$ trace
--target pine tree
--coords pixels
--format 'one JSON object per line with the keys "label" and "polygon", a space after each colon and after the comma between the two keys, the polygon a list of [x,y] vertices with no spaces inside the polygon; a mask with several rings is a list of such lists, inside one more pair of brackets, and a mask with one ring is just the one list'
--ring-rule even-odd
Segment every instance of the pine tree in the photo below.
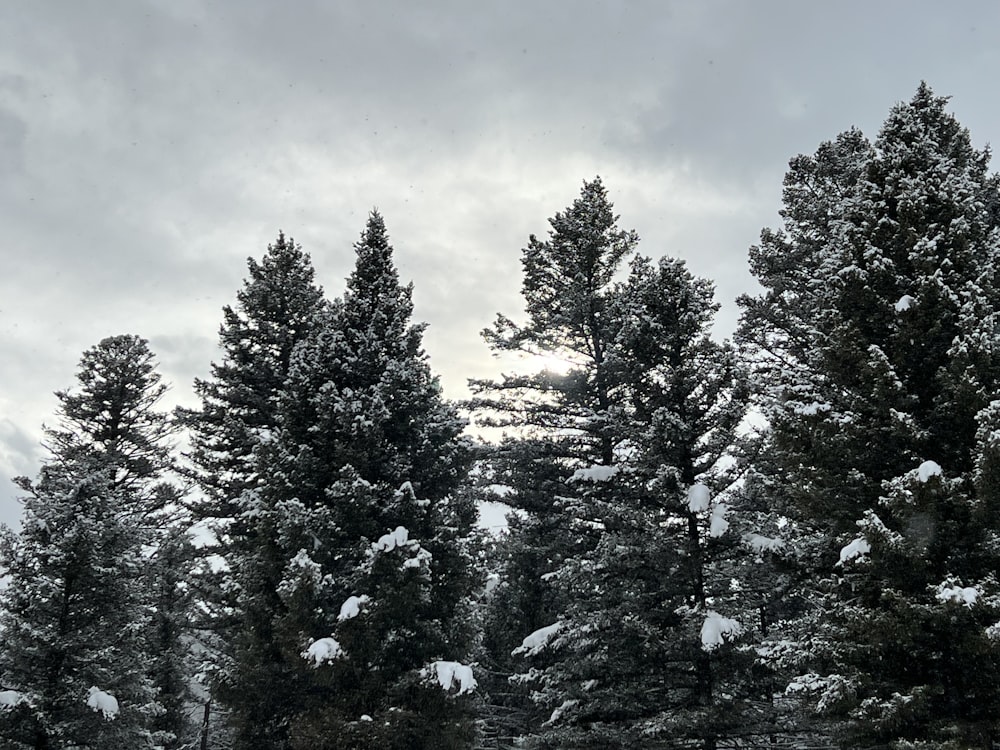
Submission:
{"label": "pine tree", "polygon": [[832,736],[848,747],[992,747],[996,739],[998,649],[989,629],[997,620],[997,528],[992,496],[981,492],[990,461],[987,435],[1000,372],[996,347],[997,179],[987,173],[988,153],[974,150],[967,131],[945,110],[946,102],[922,84],[911,101],[893,108],[874,145],[852,130],[810,156],[793,160],[785,187],[785,232],[763,232],[761,245],[751,251],[751,265],[766,291],[746,300],[742,334],[757,359],[762,402],[772,429],[761,481],[799,539],[789,555],[797,596],[784,603],[790,622],[771,651],[775,663],[789,671],[789,691],[833,723]]}
{"label": "pine tree", "polygon": [[[206,660],[213,694],[221,690],[231,666],[228,652],[237,623],[234,618],[237,592],[228,567],[220,571],[212,556],[218,556],[235,566],[235,560],[253,548],[252,531],[240,523],[242,495],[260,484],[254,453],[277,430],[279,393],[285,384],[294,347],[311,332],[316,317],[326,305],[309,255],[291,238],[280,233],[259,262],[248,257],[248,275],[237,295],[236,306],[225,306],[219,336],[222,360],[211,365],[211,379],[195,381],[194,389],[202,404],[198,410],[179,409],[180,420],[191,430],[190,472],[202,492],[201,500],[190,504],[193,515],[211,529],[217,541],[202,547],[202,563],[194,567],[192,583],[204,613],[196,623],[200,650]],[[212,718],[216,712],[209,701],[209,723],[203,731],[215,734],[225,729]]]}
{"label": "pine tree", "polygon": [[239,563],[244,625],[237,642],[237,699],[233,704],[239,748],[465,747],[469,740],[468,698],[445,692],[458,670],[452,693],[469,692],[471,675],[462,663],[470,635],[463,608],[472,585],[471,562],[466,541],[475,512],[455,494],[468,464],[468,446],[460,436],[464,423],[444,401],[421,346],[423,326],[412,324],[412,287],[400,285],[382,218],[374,212],[356,248],[357,263],[343,300],[334,304],[294,353],[278,411],[278,430],[258,452],[263,484],[245,497],[257,552]]}
{"label": "pine tree", "polygon": [[315,315],[324,306],[323,291],[314,281],[315,274],[309,255],[289,237],[280,232],[276,241],[269,245],[261,261],[247,260],[249,274],[237,294],[237,307],[225,306],[218,339],[223,353],[222,362],[211,364],[212,379],[196,379],[194,389],[201,402],[201,409],[179,411],[192,433],[191,457],[199,484],[207,496],[204,504],[194,507],[200,517],[230,520],[241,512],[236,503],[243,491],[257,485],[252,451],[276,429],[278,397],[286,379],[294,347],[310,333]]}
{"label": "pine tree", "polygon": [[150,676],[150,601],[144,587],[151,549],[155,546],[167,512],[164,499],[174,496],[161,483],[168,466],[170,428],[166,415],[154,409],[164,390],[146,341],[133,335],[106,338],[82,356],[76,391],[58,392],[60,427],[45,430],[51,455],[35,483],[23,477],[17,481],[25,493],[22,532],[17,536],[7,529],[0,544],[0,563],[11,579],[2,596],[0,675],[6,698],[0,733],[7,748],[95,747],[131,749],[152,746],[151,722],[169,695],[157,695]]}
{"label": "pine tree", "polygon": [[496,352],[513,352],[548,362],[562,359],[569,371],[563,374],[547,368],[533,374],[504,376],[500,381],[470,381],[475,396],[467,406],[476,411],[478,425],[515,430],[494,451],[490,473],[508,492],[503,499],[522,513],[512,519],[500,577],[486,610],[483,661],[494,674],[485,684],[493,706],[488,711],[499,735],[531,734],[549,714],[529,700],[527,687],[510,696],[507,678],[521,670],[523,662],[511,654],[528,634],[553,624],[565,604],[546,577],[581,545],[593,544],[592,533],[580,537],[569,523],[574,497],[563,481],[577,468],[612,464],[614,443],[605,418],[612,401],[607,353],[614,340],[606,320],[607,300],[617,274],[639,240],[634,232],[620,230],[600,177],[584,183],[578,200],[550,220],[551,229],[545,241],[533,235],[521,253],[526,321],[521,325],[502,315],[482,334]]}

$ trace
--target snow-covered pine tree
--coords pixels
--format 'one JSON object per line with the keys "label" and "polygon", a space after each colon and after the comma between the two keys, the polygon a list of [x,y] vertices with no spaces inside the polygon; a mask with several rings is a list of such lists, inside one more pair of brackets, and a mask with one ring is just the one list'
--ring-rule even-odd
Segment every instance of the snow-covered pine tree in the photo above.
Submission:
{"label": "snow-covered pine tree", "polygon": [[772,729],[766,721],[766,699],[749,655],[732,644],[754,627],[743,582],[752,557],[770,540],[748,531],[748,546],[734,530],[756,519],[742,518],[734,504],[732,465],[737,428],[745,415],[748,393],[732,347],[710,340],[711,323],[717,308],[711,282],[693,277],[680,260],[635,258],[628,281],[615,287],[605,313],[615,342],[608,352],[614,404],[605,417],[615,444],[615,463],[576,470],[567,483],[582,487],[572,513],[576,526],[598,530],[598,544],[566,559],[551,577],[565,603],[558,628],[545,646],[552,661],[536,679],[552,713],[536,747],[689,747],[709,750],[735,742],[747,742]]}
{"label": "snow-covered pine tree", "polygon": [[[524,375],[505,375],[500,381],[470,381],[475,396],[469,403],[481,426],[514,429],[494,450],[489,471],[495,482],[506,489],[503,500],[521,512],[512,517],[499,579],[486,608],[483,663],[488,667],[486,718],[493,732],[511,742],[517,734],[532,734],[551,713],[532,703],[526,686],[511,695],[507,679],[524,668],[522,659],[511,654],[527,635],[553,624],[566,605],[547,577],[580,548],[595,544],[593,530],[583,533],[572,524],[572,508],[578,488],[564,482],[577,468],[614,465],[614,444],[606,417],[613,402],[607,353],[615,341],[606,316],[608,297],[624,260],[633,253],[638,237],[634,232],[621,230],[600,177],[584,183],[579,196],[570,207],[549,220],[551,228],[545,240],[532,235],[522,253],[523,281],[526,321],[522,325],[501,314],[483,336],[494,351],[519,353],[543,363],[542,371]],[[569,372],[557,372],[547,366],[562,360]]]}
{"label": "snow-covered pine tree", "polygon": [[[251,532],[239,523],[241,493],[259,485],[259,468],[254,461],[254,450],[276,430],[279,394],[286,380],[294,347],[311,332],[315,317],[326,305],[321,287],[317,284],[310,256],[290,237],[281,232],[259,261],[248,257],[248,274],[236,296],[236,305],[224,307],[219,337],[222,360],[211,365],[211,378],[195,380],[194,390],[201,402],[200,409],[178,409],[178,416],[190,431],[192,448],[188,456],[190,472],[201,490],[201,498],[191,503],[192,513],[212,529],[217,541],[201,547],[204,558],[191,582],[202,605],[203,616],[195,624],[212,683],[226,681],[228,644],[233,640],[235,593],[230,572],[211,561],[217,555],[231,562],[253,548]],[[208,705],[210,744],[223,728],[216,720],[216,709]]]}
{"label": "snow-covered pine tree", "polygon": [[989,153],[973,149],[968,132],[945,109],[946,103],[922,83],[912,101],[894,106],[874,145],[854,130],[821,147],[815,156],[794,159],[785,184],[784,232],[763,232],[761,245],[751,251],[751,266],[765,290],[761,296],[741,300],[746,309],[740,333],[756,359],[763,407],[771,428],[760,484],[790,521],[786,531],[798,539],[787,551],[797,579],[796,596],[785,603],[788,620],[769,653],[792,678],[788,690],[833,724],[828,734],[847,747],[938,748],[993,747],[998,738],[1000,646],[993,636],[1000,612],[996,497],[988,491],[994,458],[991,440],[1000,375],[1000,353],[997,349],[998,294],[997,179],[987,173]]}
{"label": "snow-covered pine tree", "polygon": [[158,695],[151,676],[151,601],[145,588],[152,550],[157,543],[164,520],[164,500],[175,496],[160,483],[168,464],[170,426],[166,415],[155,408],[164,391],[146,340],[125,334],[105,339],[82,355],[76,391],[58,392],[60,426],[46,430],[50,454],[37,481],[17,480],[25,493],[21,534],[6,530],[0,543],[0,564],[10,577],[0,607],[0,678],[2,717],[0,732],[5,748],[97,747],[126,750],[153,746],[152,721],[170,695]]}
{"label": "snow-covered pine tree", "polygon": [[253,461],[253,449],[276,428],[278,397],[287,375],[294,346],[308,335],[317,312],[324,306],[323,289],[314,282],[315,273],[309,255],[291,238],[280,232],[276,241],[270,245],[260,262],[248,257],[248,274],[237,294],[236,307],[225,306],[219,333],[222,362],[211,364],[211,379],[195,379],[194,389],[202,404],[198,410],[178,410],[190,431],[195,475],[207,498],[194,509],[202,518],[231,519],[240,512],[235,505],[244,490],[256,486],[256,467]]}
{"label": "snow-covered pine tree", "polygon": [[728,526],[732,493],[711,492],[729,490],[733,480],[725,469],[733,457],[736,432],[746,410],[747,392],[731,346],[713,342],[708,335],[716,307],[711,283],[692,277],[681,261],[637,258],[626,282],[614,285],[605,293],[602,319],[608,341],[604,358],[608,406],[599,416],[603,436],[613,444],[612,462],[578,466],[565,464],[557,501],[575,538],[591,540],[571,548],[546,576],[561,605],[557,621],[528,635],[515,651],[542,659],[528,675],[550,715],[528,744],[541,748],[719,747],[728,740],[745,742],[767,731],[767,701],[749,655],[732,646],[739,635],[753,626],[746,616],[749,604],[741,586],[733,585],[763,543],[775,544],[770,538],[748,533],[748,547]]}
{"label": "snow-covered pine tree", "polygon": [[262,486],[244,495],[249,523],[253,524],[256,554],[240,561],[236,573],[241,586],[244,623],[236,643],[235,701],[231,699],[239,748],[443,748],[468,746],[471,728],[468,693],[472,689],[471,673],[463,663],[471,639],[464,607],[474,580],[466,538],[476,512],[454,494],[468,466],[468,444],[460,436],[464,423],[443,399],[421,346],[423,326],[412,323],[412,287],[400,285],[383,219],[373,212],[356,248],[357,262],[343,299],[329,308],[308,338],[296,348],[281,399],[274,438],[257,450]]}

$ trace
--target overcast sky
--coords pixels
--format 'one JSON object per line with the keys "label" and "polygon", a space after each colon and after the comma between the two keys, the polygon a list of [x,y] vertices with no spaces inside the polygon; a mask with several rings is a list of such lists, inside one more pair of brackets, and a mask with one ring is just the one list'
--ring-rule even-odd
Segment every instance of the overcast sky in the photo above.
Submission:
{"label": "overcast sky", "polygon": [[0,522],[16,523],[19,513],[10,476],[38,472],[40,426],[53,420],[54,390],[72,386],[80,353],[107,335],[133,332],[149,339],[175,403],[192,404],[191,380],[209,372],[223,305],[233,302],[251,256],[259,258],[281,228],[309,251],[328,295],[340,295],[367,212],[377,205],[387,222],[402,277],[415,283],[416,318],[429,323],[425,344],[449,397],[465,396],[465,379],[499,374],[478,334],[498,313],[519,313],[520,252],[530,233],[545,234],[548,218],[574,201],[584,180],[601,174],[626,228],[637,229],[644,254],[685,257],[694,272],[715,279],[721,304],[719,335],[730,335],[738,318],[734,297],[753,288],[745,257],[762,227],[777,225],[781,181],[788,159],[856,124],[872,137],[895,102],[910,99],[921,78],[945,96],[978,145],[1000,138],[998,4],[991,2],[667,2],[334,0],[311,2],[152,0],[2,0],[0,15]]}

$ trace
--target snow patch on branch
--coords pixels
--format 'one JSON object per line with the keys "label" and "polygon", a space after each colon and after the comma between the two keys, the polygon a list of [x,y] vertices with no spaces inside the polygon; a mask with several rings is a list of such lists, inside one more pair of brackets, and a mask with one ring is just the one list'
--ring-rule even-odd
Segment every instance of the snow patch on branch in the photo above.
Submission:
{"label": "snow patch on branch", "polygon": [[719,647],[727,640],[733,640],[742,633],[742,625],[734,619],[724,617],[713,610],[709,610],[703,623],[701,631],[702,648],[706,651],[711,651]]}
{"label": "snow patch on branch", "polygon": [[859,537],[843,547],[840,552],[839,561],[838,565],[842,565],[846,563],[863,557],[869,554],[871,550],[869,542],[864,537]]}
{"label": "snow patch on branch", "polygon": [[939,602],[946,603],[950,602],[960,604],[970,608],[976,604],[979,596],[979,591],[974,587],[963,587],[947,582],[943,582],[937,587],[936,598]]}
{"label": "snow patch on branch", "polygon": [[725,516],[729,509],[725,503],[717,502],[713,507],[711,516],[709,533],[710,537],[716,538],[721,536],[729,529],[729,523]]}
{"label": "snow patch on branch", "polygon": [[916,471],[918,480],[922,483],[927,483],[932,476],[942,476],[942,467],[931,459],[920,464]]}
{"label": "snow patch on branch", "polygon": [[338,617],[338,622],[356,617],[360,614],[361,607],[370,602],[370,597],[366,595],[355,596],[351,595],[342,605]]}
{"label": "snow patch on branch", "polygon": [[563,623],[560,620],[550,625],[539,629],[526,636],[523,640],[521,646],[512,651],[512,655],[524,654],[528,656],[534,656],[547,646],[550,641],[561,628]]}
{"label": "snow patch on branch", "polygon": [[332,637],[325,637],[313,641],[306,650],[300,654],[305,659],[313,662],[313,668],[318,667],[325,663],[345,656],[345,652],[337,640]]}
{"label": "snow patch on branch", "polygon": [[689,510],[693,513],[703,512],[709,508],[711,501],[711,491],[705,484],[697,483],[689,487],[687,493],[687,502]]}
{"label": "snow patch on branch", "polygon": [[620,467],[613,465],[594,465],[588,468],[576,470],[569,480],[571,482],[581,481],[600,482],[608,481],[620,472]]}
{"label": "snow patch on branch", "polygon": [[408,541],[408,530],[403,526],[398,526],[396,529],[380,537],[378,541],[372,544],[373,551],[391,551],[397,548],[406,545]]}
{"label": "snow patch on branch", "polygon": [[88,690],[88,694],[86,705],[96,712],[101,712],[106,720],[110,721],[115,719],[118,715],[120,711],[118,700],[112,695],[94,686]]}
{"label": "snow patch on branch", "polygon": [[900,299],[895,303],[894,308],[897,313],[909,310],[916,301],[916,299],[910,295],[905,294],[900,297]]}
{"label": "snow patch on branch", "polygon": [[780,550],[784,547],[784,540],[777,538],[773,538],[754,533],[748,533],[743,535],[742,540],[757,553],[770,552],[776,552]]}
{"label": "snow patch on branch", "polygon": [[474,692],[478,684],[474,677],[472,667],[453,661],[435,661],[424,668],[421,673],[427,678],[435,677],[441,688],[447,692],[456,686],[458,695]]}
{"label": "snow patch on branch", "polygon": [[4,690],[0,692],[0,710],[13,708],[25,700],[25,698],[23,694],[15,690]]}

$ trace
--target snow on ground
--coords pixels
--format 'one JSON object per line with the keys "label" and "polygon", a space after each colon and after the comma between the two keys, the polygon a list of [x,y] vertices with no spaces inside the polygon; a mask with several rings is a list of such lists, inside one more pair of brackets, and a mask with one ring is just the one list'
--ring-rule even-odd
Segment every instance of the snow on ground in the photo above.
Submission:
{"label": "snow on ground", "polygon": [[105,719],[112,720],[118,716],[120,709],[117,699],[113,696],[94,686],[89,689],[86,705],[95,711],[103,713]]}

